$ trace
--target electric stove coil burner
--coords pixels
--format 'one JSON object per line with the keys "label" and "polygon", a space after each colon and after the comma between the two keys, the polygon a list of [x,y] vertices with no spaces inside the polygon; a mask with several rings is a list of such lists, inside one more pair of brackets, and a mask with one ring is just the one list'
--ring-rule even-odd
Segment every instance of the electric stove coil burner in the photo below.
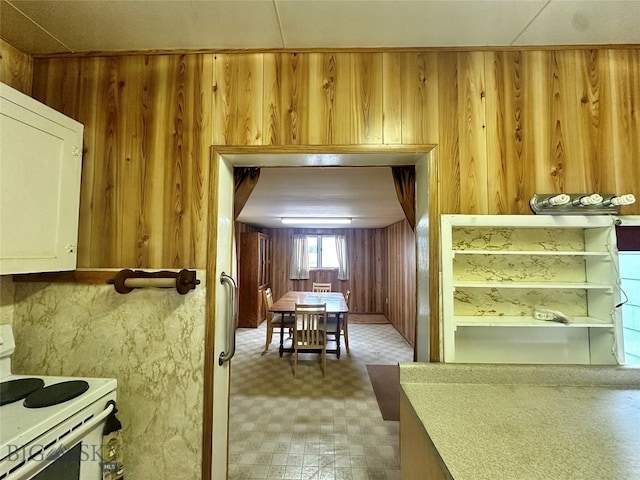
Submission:
{"label": "electric stove coil burner", "polygon": [[89,383],[83,380],[73,380],[50,385],[35,391],[25,398],[23,405],[28,408],[40,408],[59,404],[80,396],[89,389]]}
{"label": "electric stove coil burner", "polygon": [[29,395],[43,387],[45,382],[39,378],[23,378],[19,379],[5,381],[0,383],[0,406],[14,402],[25,398]]}

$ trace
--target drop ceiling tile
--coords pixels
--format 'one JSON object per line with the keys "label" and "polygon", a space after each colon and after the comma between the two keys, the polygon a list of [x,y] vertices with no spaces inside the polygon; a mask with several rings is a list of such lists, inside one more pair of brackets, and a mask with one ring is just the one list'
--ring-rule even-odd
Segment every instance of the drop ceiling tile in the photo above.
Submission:
{"label": "drop ceiling tile", "polygon": [[0,3],[0,34],[3,39],[10,41],[12,46],[22,51],[29,53],[37,52],[42,54],[68,52],[67,48],[37,25],[6,1],[2,0]]}
{"label": "drop ceiling tile", "polygon": [[531,24],[517,40],[513,45],[578,45],[601,44],[640,44],[640,0],[579,1],[552,0],[549,4]]}
{"label": "drop ceiling tile", "polygon": [[272,2],[256,0],[238,1],[126,1],[12,0],[15,5],[74,51],[110,51],[166,49],[247,48],[278,48],[282,47],[275,9]]}
{"label": "drop ceiling tile", "polygon": [[403,47],[508,45],[543,7],[547,3],[543,0],[522,1],[518,0],[492,1],[436,1],[428,0],[334,1],[312,0],[306,1],[276,0],[284,34],[285,48],[340,47]]}

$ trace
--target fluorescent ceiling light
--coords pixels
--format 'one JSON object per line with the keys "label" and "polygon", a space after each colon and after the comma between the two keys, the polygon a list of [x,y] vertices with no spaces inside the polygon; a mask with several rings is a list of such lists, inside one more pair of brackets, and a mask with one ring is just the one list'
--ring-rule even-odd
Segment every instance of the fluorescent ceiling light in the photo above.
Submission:
{"label": "fluorescent ceiling light", "polygon": [[284,224],[351,224],[351,218],[329,217],[284,217],[280,220]]}

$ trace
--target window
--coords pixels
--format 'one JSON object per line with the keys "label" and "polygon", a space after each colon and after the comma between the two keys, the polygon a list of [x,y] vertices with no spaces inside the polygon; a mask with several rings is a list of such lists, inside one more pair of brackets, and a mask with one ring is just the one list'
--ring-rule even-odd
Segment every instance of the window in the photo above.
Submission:
{"label": "window", "polygon": [[333,235],[307,235],[308,247],[309,268],[322,269],[335,268],[339,267],[338,255],[336,245],[336,237]]}

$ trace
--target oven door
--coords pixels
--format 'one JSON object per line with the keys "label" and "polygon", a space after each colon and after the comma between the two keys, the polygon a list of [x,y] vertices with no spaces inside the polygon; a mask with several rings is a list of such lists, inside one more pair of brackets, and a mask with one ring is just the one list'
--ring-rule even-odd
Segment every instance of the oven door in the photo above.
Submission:
{"label": "oven door", "polygon": [[103,431],[106,419],[113,409],[112,404],[105,408],[95,405],[84,411],[59,425],[29,445],[10,454],[8,458],[11,464],[8,470],[8,476],[0,475],[0,480],[103,480],[103,474],[102,455]]}

